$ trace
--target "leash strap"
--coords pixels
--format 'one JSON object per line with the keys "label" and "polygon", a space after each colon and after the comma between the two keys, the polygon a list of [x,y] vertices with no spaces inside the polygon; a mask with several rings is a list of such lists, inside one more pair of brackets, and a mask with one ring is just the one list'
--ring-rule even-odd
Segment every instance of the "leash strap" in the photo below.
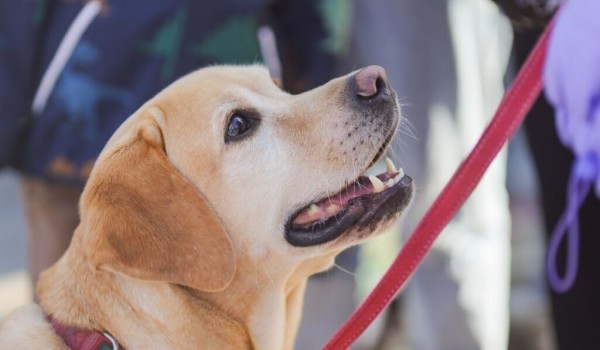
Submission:
{"label": "leash strap", "polygon": [[392,300],[402,286],[415,270],[437,237],[473,191],[491,162],[525,118],[542,89],[542,72],[549,34],[552,27],[552,22],[547,27],[503,99],[496,113],[475,147],[459,168],[420,222],[382,279],[362,304],[346,322],[334,337],[323,348],[329,350],[347,349],[367,328]]}

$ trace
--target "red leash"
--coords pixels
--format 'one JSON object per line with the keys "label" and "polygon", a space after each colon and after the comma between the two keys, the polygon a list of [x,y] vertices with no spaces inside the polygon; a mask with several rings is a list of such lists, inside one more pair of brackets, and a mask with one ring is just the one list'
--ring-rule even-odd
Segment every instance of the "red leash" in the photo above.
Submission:
{"label": "red leash", "polygon": [[491,162],[522,122],[538,96],[542,88],[542,70],[547,46],[548,36],[553,24],[549,24],[503,99],[495,115],[475,147],[457,171],[421,221],[382,279],[363,303],[324,348],[328,350],[347,349],[366,329],[392,300],[402,286],[415,270],[441,231],[448,223],[472,192]]}

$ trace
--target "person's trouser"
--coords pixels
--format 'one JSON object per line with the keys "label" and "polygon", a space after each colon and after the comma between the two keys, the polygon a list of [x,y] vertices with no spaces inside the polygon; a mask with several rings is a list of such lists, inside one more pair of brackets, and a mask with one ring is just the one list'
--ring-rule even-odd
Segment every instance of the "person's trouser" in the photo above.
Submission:
{"label": "person's trouser", "polygon": [[60,258],[69,245],[72,235],[79,222],[78,209],[78,202],[81,192],[81,188],[52,184],[43,180],[22,176],[21,180],[24,211],[27,224],[27,268],[34,290],[41,272],[50,266]]}

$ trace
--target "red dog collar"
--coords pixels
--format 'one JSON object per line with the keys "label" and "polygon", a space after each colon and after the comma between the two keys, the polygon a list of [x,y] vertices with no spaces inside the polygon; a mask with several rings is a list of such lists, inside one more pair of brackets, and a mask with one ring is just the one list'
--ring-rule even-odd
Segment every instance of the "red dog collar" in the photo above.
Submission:
{"label": "red dog collar", "polygon": [[107,333],[102,333],[95,331],[84,330],[68,326],[59,322],[51,317],[48,318],[54,330],[72,350],[126,350],[121,346]]}

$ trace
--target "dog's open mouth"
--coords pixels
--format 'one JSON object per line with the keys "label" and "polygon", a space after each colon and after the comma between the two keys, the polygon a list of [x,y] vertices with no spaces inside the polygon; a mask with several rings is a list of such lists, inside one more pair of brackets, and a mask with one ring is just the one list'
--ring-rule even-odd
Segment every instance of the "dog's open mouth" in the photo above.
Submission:
{"label": "dog's open mouth", "polygon": [[386,159],[387,169],[384,173],[374,176],[360,176],[356,181],[339,192],[311,204],[292,215],[286,226],[286,240],[294,246],[309,246],[321,244],[335,239],[352,227],[368,227],[394,215],[406,206],[410,200],[412,179],[404,174],[403,169],[396,169],[390,158]]}

